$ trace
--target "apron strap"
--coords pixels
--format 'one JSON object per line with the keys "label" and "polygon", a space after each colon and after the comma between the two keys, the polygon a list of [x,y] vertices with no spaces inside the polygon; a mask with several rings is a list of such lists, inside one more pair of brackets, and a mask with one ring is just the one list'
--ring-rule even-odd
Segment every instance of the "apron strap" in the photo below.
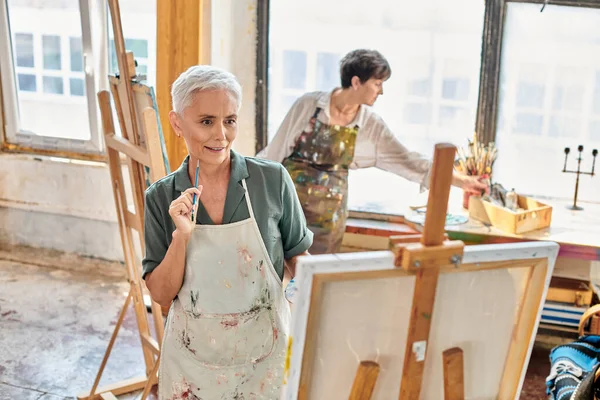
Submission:
{"label": "apron strap", "polygon": [[249,193],[247,188],[246,181],[245,179],[242,179],[242,185],[245,190],[245,197],[246,201],[250,216],[250,218],[254,219],[254,214],[250,199]]}

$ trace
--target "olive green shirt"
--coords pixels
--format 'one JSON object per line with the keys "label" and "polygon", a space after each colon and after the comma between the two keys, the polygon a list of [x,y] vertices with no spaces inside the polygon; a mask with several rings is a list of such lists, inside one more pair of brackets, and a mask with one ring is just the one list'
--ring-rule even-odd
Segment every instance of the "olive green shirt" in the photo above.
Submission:
{"label": "olive green shirt", "polygon": [[[231,150],[231,171],[224,208],[223,225],[249,219],[249,211],[244,197],[245,191],[241,182],[245,178],[256,220],[263,240],[270,258],[279,277],[283,280],[284,259],[289,259],[308,250],[312,244],[313,234],[307,227],[306,220],[296,193],[295,187],[287,170],[280,164],[271,161],[242,156]],[[175,226],[168,212],[171,202],[180,196],[183,191],[192,187],[188,173],[189,154],[179,169],[154,183],[145,191],[145,203],[144,230],[146,253],[142,263],[144,277],[161,263],[171,242]],[[197,218],[197,224],[214,225],[200,199]]]}

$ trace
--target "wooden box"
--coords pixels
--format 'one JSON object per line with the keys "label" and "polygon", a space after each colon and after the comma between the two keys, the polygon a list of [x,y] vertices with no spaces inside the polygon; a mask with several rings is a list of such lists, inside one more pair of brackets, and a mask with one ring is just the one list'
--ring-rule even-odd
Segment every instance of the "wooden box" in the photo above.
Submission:
{"label": "wooden box", "polygon": [[593,292],[589,282],[571,279],[561,278],[552,276],[546,299],[548,301],[552,301],[572,304],[580,307],[583,306],[590,306],[592,302]]}
{"label": "wooden box", "polygon": [[484,223],[489,224],[504,231],[514,234],[519,234],[548,227],[551,225],[552,207],[529,197],[518,195],[518,201],[519,207],[524,211],[514,211],[494,204],[484,200],[478,196],[471,196],[469,200],[469,216]]}

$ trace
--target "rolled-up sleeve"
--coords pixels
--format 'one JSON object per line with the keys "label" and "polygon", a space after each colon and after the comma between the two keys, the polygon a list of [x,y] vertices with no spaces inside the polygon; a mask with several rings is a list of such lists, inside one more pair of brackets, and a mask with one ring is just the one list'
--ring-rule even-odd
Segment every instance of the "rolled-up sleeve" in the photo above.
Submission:
{"label": "rolled-up sleeve", "polygon": [[281,165],[281,189],[282,215],[279,224],[284,254],[284,258],[288,260],[306,251],[311,247],[313,240],[313,233],[308,229],[304,213],[296,192],[295,186],[287,170]]}
{"label": "rolled-up sleeve", "polygon": [[169,245],[166,239],[167,237],[165,228],[161,216],[161,211],[155,199],[156,192],[149,188],[145,194],[144,227],[145,248],[146,250],[145,255],[142,261],[142,265],[143,269],[142,278],[145,279],[146,275],[151,272],[161,263],[165,256]]}

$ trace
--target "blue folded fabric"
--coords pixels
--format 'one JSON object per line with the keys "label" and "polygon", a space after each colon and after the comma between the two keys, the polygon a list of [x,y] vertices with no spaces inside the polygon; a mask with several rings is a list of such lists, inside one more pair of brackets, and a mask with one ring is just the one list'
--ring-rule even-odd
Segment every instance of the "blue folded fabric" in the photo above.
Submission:
{"label": "blue folded fabric", "polygon": [[552,400],[594,400],[594,392],[596,391],[594,379],[594,375],[600,364],[600,336],[596,335],[581,336],[577,341],[555,347],[550,354],[551,369],[550,374],[546,379],[547,394],[550,395]]}

